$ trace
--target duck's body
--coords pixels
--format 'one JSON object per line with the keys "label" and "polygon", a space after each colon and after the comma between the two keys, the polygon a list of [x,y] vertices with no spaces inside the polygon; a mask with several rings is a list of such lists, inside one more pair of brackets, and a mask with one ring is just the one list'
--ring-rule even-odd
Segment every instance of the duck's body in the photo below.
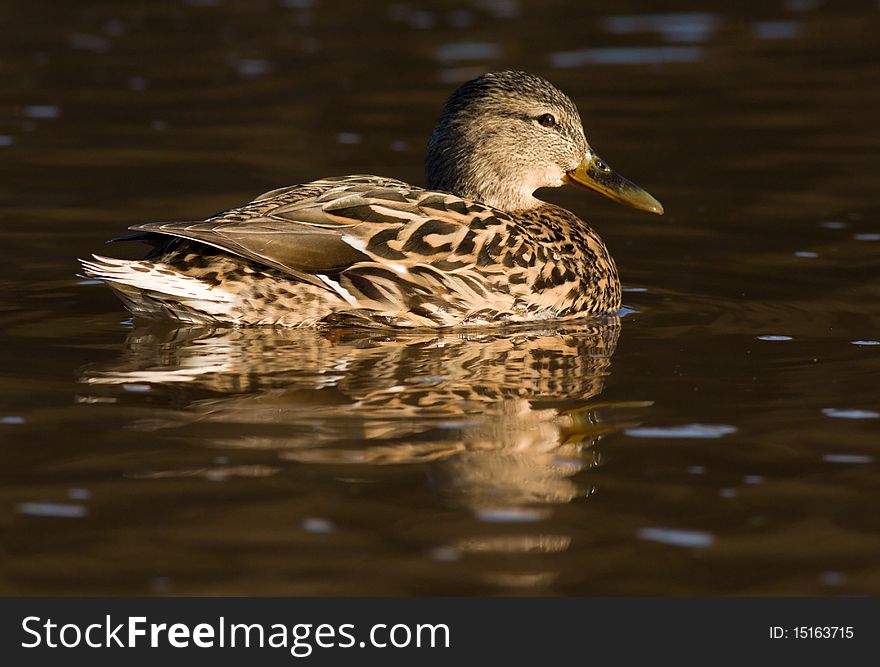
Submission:
{"label": "duck's body", "polygon": [[[429,147],[429,188],[424,190],[393,179],[360,175],[329,178],[267,192],[249,203],[195,223],[151,223],[132,227],[139,232],[128,238],[152,242],[157,246],[144,260],[132,261],[100,257],[82,262],[87,275],[106,281],[135,315],[150,318],[170,317],[184,322],[298,326],[338,323],[409,327],[446,327],[575,318],[615,311],[620,305],[620,287],[616,267],[599,236],[573,213],[531,197],[534,188],[573,180],[640,207],[658,211],[657,201],[618,177],[590,152],[581,132],[554,135],[556,153],[532,170],[525,160],[520,179],[492,178],[493,156],[479,157],[485,142],[465,137],[460,140],[476,142],[475,150],[450,160],[460,129],[441,129],[464,86],[450,101]],[[496,87],[511,75],[550,84],[519,72],[480,77]],[[573,104],[562,96],[571,107],[542,102],[560,114],[570,114]],[[460,176],[455,172],[476,155],[476,162]],[[490,87],[486,101],[498,92]],[[443,164],[432,171],[431,160]]]}
{"label": "duck's body", "polygon": [[239,208],[227,211],[200,223],[143,224],[133,229],[167,237],[145,260],[133,262],[100,257],[84,264],[88,272],[110,283],[133,313],[151,317],[166,316],[192,323],[226,322],[243,325],[303,326],[333,320],[410,327],[442,327],[578,317],[617,310],[621,302],[617,270],[601,239],[582,221],[564,209],[549,204],[510,214],[454,195],[417,188],[392,179],[359,175],[326,179],[272,191]]}

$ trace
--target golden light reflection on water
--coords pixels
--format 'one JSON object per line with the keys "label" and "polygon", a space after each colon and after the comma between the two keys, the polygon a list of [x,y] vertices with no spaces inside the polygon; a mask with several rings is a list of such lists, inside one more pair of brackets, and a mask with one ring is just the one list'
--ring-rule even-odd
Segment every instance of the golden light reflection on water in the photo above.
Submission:
{"label": "golden light reflection on water", "polygon": [[[534,508],[568,502],[590,494],[573,476],[601,462],[595,446],[604,435],[630,425],[626,420],[604,421],[601,415],[611,413],[616,405],[598,402],[621,328],[614,317],[604,322],[562,329],[425,334],[248,329],[220,330],[137,328],[129,335],[123,355],[110,363],[90,366],[81,373],[82,400],[99,405],[121,394],[161,390],[174,409],[148,408],[149,416],[132,421],[135,429],[199,434],[205,447],[275,451],[282,460],[311,464],[384,465],[430,464],[430,479],[437,495],[450,507],[465,507],[487,522],[530,522],[544,514]],[[458,548],[476,551],[559,549],[566,538],[544,539],[539,535],[460,541]],[[137,475],[142,480],[209,474],[217,477],[270,475],[279,468],[251,465],[236,469],[157,470]],[[211,393],[211,398],[177,399],[173,392],[191,393],[194,388]],[[616,407],[644,407],[647,403],[630,403]]]}
{"label": "golden light reflection on water", "polygon": [[[561,553],[571,544],[571,535],[546,533],[545,523],[556,505],[590,497],[596,490],[578,475],[602,462],[596,447],[603,436],[635,423],[613,415],[617,407],[627,415],[651,402],[601,403],[600,398],[620,333],[620,320],[610,319],[563,328],[411,334],[394,332],[134,327],[121,355],[109,363],[87,366],[80,374],[81,400],[97,406],[133,395],[161,392],[163,408],[147,403],[144,417],[131,420],[133,429],[198,439],[199,445],[221,450],[269,452],[282,461],[321,466],[425,466],[432,490],[446,508],[468,510],[488,532],[471,529],[467,536],[438,542],[430,552],[441,561],[459,560],[463,555]],[[205,468],[154,469],[131,475],[141,480],[253,478],[283,473],[282,465],[218,465]],[[492,568],[478,577],[488,585],[517,588],[550,584],[557,577],[553,570],[527,573]],[[211,397],[188,398],[194,393]]]}

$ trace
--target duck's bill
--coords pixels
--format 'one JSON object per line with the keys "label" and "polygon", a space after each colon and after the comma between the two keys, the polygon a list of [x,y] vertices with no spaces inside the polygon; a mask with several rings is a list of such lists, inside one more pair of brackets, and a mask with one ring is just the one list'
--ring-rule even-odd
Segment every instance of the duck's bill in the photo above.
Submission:
{"label": "duck's bill", "polygon": [[584,160],[578,167],[566,173],[563,180],[571,184],[596,191],[617,202],[642,210],[662,215],[664,210],[660,202],[647,192],[634,183],[624,178],[612,170],[596,154],[591,154],[588,160]]}

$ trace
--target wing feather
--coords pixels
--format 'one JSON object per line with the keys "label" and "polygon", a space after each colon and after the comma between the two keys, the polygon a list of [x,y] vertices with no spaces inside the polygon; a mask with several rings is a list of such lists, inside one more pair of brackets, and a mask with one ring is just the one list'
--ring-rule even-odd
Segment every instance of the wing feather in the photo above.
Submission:
{"label": "wing feather", "polygon": [[[510,218],[503,212],[446,193],[423,190],[396,180],[364,175],[331,178],[269,191],[244,206],[226,211],[200,222],[171,222],[134,225],[132,230],[176,237],[196,241],[280,270],[296,278],[329,289],[326,276],[336,276],[354,266],[370,263],[373,269],[358,275],[357,282],[362,283],[368,274],[378,281],[376,266],[399,267],[430,266],[443,272],[470,272],[483,254],[497,246],[493,241]],[[394,292],[386,280],[371,296]]]}

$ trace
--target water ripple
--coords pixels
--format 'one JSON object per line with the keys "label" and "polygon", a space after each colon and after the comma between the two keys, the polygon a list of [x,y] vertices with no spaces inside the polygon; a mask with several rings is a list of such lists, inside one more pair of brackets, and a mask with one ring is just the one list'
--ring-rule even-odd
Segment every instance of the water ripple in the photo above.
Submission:
{"label": "water ripple", "polygon": [[871,456],[851,454],[827,454],[822,457],[823,461],[834,463],[855,464],[873,463],[875,459]]}
{"label": "water ripple", "polygon": [[711,546],[714,542],[714,536],[710,533],[702,531],[689,530],[654,527],[640,528],[637,532],[637,537],[640,539],[675,546],[690,548],[705,548]]}
{"label": "water ripple", "polygon": [[659,32],[666,41],[677,42],[700,42],[707,41],[717,28],[718,20],[714,14],[693,12],[693,13],[644,14],[636,15],[615,15],[606,17],[603,22],[603,27],[611,34],[632,34],[642,32]]}
{"label": "water ripple", "polygon": [[821,411],[826,416],[835,418],[856,419],[869,419],[880,418],[880,412],[871,410],[847,409],[826,408]]}
{"label": "water ripple", "polygon": [[435,56],[438,60],[446,62],[450,61],[469,60],[482,60],[497,59],[502,54],[499,45],[486,42],[464,42],[462,43],[453,43],[441,45],[435,52]]}
{"label": "water ripple", "polygon": [[504,508],[490,508],[482,509],[477,511],[477,518],[481,521],[491,523],[529,523],[543,520],[549,515],[549,511],[533,508],[508,507]]}
{"label": "water ripple", "polygon": [[18,513],[35,516],[62,518],[81,518],[86,516],[87,512],[86,508],[80,505],[44,502],[24,502],[17,506]]}
{"label": "water ripple", "polygon": [[617,65],[683,63],[697,62],[703,58],[703,48],[694,46],[662,46],[658,47],[612,47],[588,49],[551,53],[550,58],[551,65],[558,68],[573,68],[591,64],[602,65]]}
{"label": "water ripple", "polygon": [[625,430],[626,434],[633,437],[652,438],[718,438],[737,432],[736,427],[722,424],[688,424],[688,425],[665,427],[642,427]]}
{"label": "water ripple", "polygon": [[759,39],[791,39],[799,36],[801,29],[799,24],[794,21],[762,21],[754,24],[752,28],[752,35]]}

